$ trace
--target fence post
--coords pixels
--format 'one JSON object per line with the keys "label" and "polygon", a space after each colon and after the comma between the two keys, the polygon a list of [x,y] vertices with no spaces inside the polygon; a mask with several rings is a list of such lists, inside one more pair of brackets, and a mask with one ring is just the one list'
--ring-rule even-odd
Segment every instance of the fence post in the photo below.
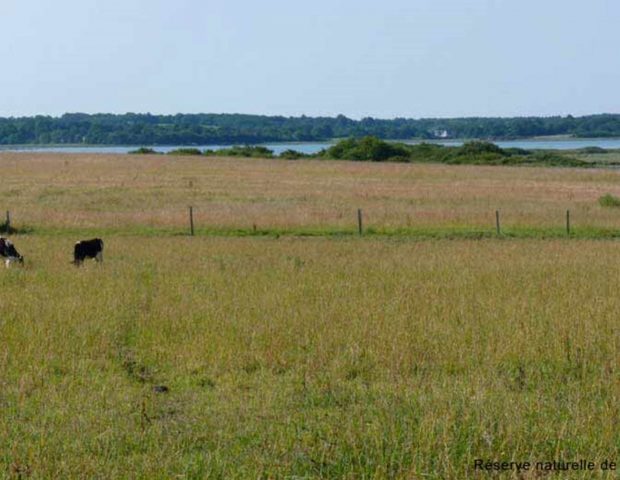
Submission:
{"label": "fence post", "polygon": [[11,228],[10,224],[11,222],[10,215],[10,211],[7,210],[6,213],[6,224],[5,222],[6,233],[9,234],[11,233]]}
{"label": "fence post", "polygon": [[194,236],[194,226],[193,211],[193,207],[191,206],[189,206],[189,212],[190,230],[190,235],[193,236]]}
{"label": "fence post", "polygon": [[501,234],[500,221],[499,210],[496,210],[496,227],[497,235],[499,235]]}
{"label": "fence post", "polygon": [[360,236],[362,235],[363,231],[362,214],[362,210],[360,209],[359,208],[357,212],[358,220],[358,232]]}
{"label": "fence post", "polygon": [[566,231],[567,235],[570,235],[570,212],[568,209],[566,212]]}

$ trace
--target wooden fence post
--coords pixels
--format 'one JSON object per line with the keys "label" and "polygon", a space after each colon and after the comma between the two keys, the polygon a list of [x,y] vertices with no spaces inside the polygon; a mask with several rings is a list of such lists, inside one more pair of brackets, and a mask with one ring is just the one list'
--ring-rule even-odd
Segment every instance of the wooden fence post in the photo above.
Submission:
{"label": "wooden fence post", "polygon": [[189,212],[190,230],[190,235],[193,236],[194,236],[194,226],[193,211],[193,207],[191,206],[189,206]]}
{"label": "wooden fence post", "polygon": [[570,212],[568,209],[566,212],[566,231],[567,235],[570,235]]}
{"label": "wooden fence post", "polygon": [[496,210],[496,227],[497,235],[499,235],[501,234],[500,221],[499,210]]}
{"label": "wooden fence post", "polygon": [[357,212],[358,220],[358,232],[360,236],[362,235],[363,231],[362,214],[362,210],[360,209],[359,208]]}

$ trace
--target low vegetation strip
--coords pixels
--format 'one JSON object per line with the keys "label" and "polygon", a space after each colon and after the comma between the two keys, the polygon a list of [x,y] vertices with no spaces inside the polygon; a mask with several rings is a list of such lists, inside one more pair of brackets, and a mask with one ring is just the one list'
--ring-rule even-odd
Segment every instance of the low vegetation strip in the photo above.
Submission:
{"label": "low vegetation strip", "polygon": [[[441,227],[364,227],[361,236],[357,226],[348,228],[328,227],[293,227],[289,228],[275,227],[194,227],[194,237],[269,237],[273,238],[288,237],[310,237],[341,238],[356,237],[368,238],[419,239],[457,240],[470,239],[570,239],[620,239],[620,228],[592,227],[594,226],[576,227],[572,225],[568,233],[566,227],[548,227],[509,226],[501,227],[499,235],[494,225],[486,229],[463,226]],[[189,228],[141,226],[137,225],[129,228],[49,227],[16,227],[16,236],[31,236],[54,237],[72,235],[77,238],[103,236],[140,237],[173,237],[190,236]]]}
{"label": "low vegetation strip", "polygon": [[[600,157],[609,151],[600,152],[595,146],[577,151],[539,150],[529,150],[518,148],[501,148],[493,143],[482,141],[469,141],[460,146],[447,146],[431,143],[410,144],[394,142],[387,142],[376,137],[368,136],[361,138],[353,138],[342,140],[330,147],[314,154],[310,154],[288,149],[277,155],[271,150],[263,146],[237,146],[215,150],[201,150],[197,148],[181,148],[170,151],[169,155],[186,155],[220,157],[275,158],[293,160],[308,158],[378,162],[427,163],[435,163],[457,165],[494,165],[568,167],[578,167],[591,168],[599,166],[620,166],[620,161],[604,159],[600,161],[588,161],[578,158],[578,155],[594,155]],[[128,153],[133,154],[157,154],[157,150],[143,147]]]}
{"label": "low vegetation strip", "polygon": [[481,141],[469,141],[460,146],[448,146],[426,143],[411,145],[400,143],[389,143],[374,137],[366,137],[361,139],[350,139],[342,141],[318,155],[318,157],[364,161],[394,161],[416,163],[429,162],[433,163],[487,165],[528,165],[582,167],[592,167],[593,164],[577,159],[570,155],[554,151],[531,151],[517,148],[503,149],[493,143]]}

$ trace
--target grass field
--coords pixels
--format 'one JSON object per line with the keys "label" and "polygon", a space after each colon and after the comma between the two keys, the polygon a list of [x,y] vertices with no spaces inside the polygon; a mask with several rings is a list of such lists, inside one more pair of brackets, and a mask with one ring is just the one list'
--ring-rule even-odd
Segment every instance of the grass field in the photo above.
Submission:
{"label": "grass field", "polygon": [[[406,235],[374,236],[181,236],[187,204],[196,204],[203,227],[220,227],[230,234],[255,222],[268,228],[354,229],[355,208],[362,207],[380,228],[397,227],[409,213],[412,225],[440,229],[466,225],[493,227],[493,209],[514,213],[515,224],[546,226],[569,207],[585,226],[614,228],[616,211],[599,207],[596,199],[605,192],[620,194],[620,175],[614,171],[487,167],[463,167],[180,158],[1,154],[0,205],[12,209],[18,228],[28,226],[31,232],[13,237],[27,264],[0,273],[0,478],[367,478],[438,479],[497,478],[497,474],[473,470],[475,458],[503,461],[620,460],[620,346],[619,313],[620,243],[613,240],[547,239],[416,240]],[[105,263],[77,269],[70,264],[72,244],[84,233],[105,234]],[[617,478],[617,472],[596,470],[549,475],[553,478]],[[500,478],[541,478],[545,472],[512,473]]]}
{"label": "grass field", "polygon": [[378,229],[494,229],[495,210],[500,209],[505,228],[564,228],[565,210],[570,209],[574,228],[620,228],[620,209],[604,209],[597,204],[598,197],[608,193],[620,196],[620,173],[614,170],[559,169],[518,167],[421,165],[330,161],[297,161],[157,156],[32,154],[0,153],[0,207],[11,208],[16,226],[25,225],[44,233],[59,229],[95,229],[127,233],[161,229],[187,231],[187,205],[195,206],[197,228],[216,230],[251,229],[254,224],[258,229],[355,231],[356,209],[363,208],[366,226]]}

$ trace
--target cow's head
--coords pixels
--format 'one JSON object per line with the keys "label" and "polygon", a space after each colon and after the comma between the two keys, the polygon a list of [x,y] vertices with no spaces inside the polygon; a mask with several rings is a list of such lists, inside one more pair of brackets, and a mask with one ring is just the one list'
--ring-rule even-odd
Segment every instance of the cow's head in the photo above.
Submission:
{"label": "cow's head", "polygon": [[17,258],[22,265],[24,261],[24,257],[20,254],[17,251],[14,245],[10,241],[6,240],[5,243],[5,250],[8,257],[12,257]]}

